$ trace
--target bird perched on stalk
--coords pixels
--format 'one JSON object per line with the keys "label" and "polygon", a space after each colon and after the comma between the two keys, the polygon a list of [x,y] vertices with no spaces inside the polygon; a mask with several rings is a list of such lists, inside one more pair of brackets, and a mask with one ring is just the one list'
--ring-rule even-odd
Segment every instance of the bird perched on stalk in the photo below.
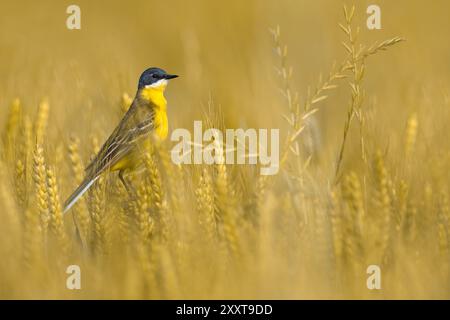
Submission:
{"label": "bird perched on stalk", "polygon": [[154,137],[158,140],[164,140],[168,135],[167,102],[164,96],[164,92],[169,80],[179,76],[170,74],[159,68],[152,67],[143,72],[139,80],[137,93],[130,107],[118,125],[103,145],[100,150],[88,166],[87,166],[84,179],[77,189],[67,199],[64,205],[64,213],[68,211],[102,174],[108,171],[118,171],[120,180],[128,190],[128,187],[123,175],[126,170],[131,170],[135,168],[141,163],[143,151],[151,147]]}

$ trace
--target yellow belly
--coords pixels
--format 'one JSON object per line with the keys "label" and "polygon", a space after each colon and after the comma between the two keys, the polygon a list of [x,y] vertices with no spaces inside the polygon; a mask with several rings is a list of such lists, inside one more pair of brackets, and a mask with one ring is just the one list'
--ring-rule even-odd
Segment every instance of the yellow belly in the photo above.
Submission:
{"label": "yellow belly", "polygon": [[143,99],[147,100],[149,104],[153,106],[155,114],[155,134],[159,140],[163,140],[167,137],[168,133],[168,122],[166,110],[167,108],[167,102],[164,96],[165,85],[159,87],[152,87],[143,89],[140,94]]}
{"label": "yellow belly", "polygon": [[141,97],[148,101],[153,106],[155,114],[154,123],[154,134],[150,136],[143,141],[139,142],[132,150],[115,164],[111,168],[112,171],[137,168],[141,162],[143,153],[150,152],[154,144],[166,139],[168,132],[168,120],[166,110],[166,100],[163,95],[164,88],[150,88],[141,90]]}
{"label": "yellow belly", "polygon": [[122,170],[130,168],[135,167],[135,160],[132,158],[135,158],[131,155],[127,155],[121,159],[115,164],[111,167],[111,171],[115,171]]}
{"label": "yellow belly", "polygon": [[155,119],[155,132],[158,138],[162,140],[165,140],[168,134],[168,123],[167,114],[165,110],[164,110],[158,109],[160,110],[156,110]]}
{"label": "yellow belly", "polygon": [[168,132],[168,121],[166,112],[159,109],[160,110],[155,110],[155,125],[154,136],[150,135],[144,140],[139,143],[126,155],[110,168],[113,171],[128,169],[132,169],[138,167],[142,159],[143,153],[148,152],[152,152],[152,148],[155,143],[157,144],[167,138]]}

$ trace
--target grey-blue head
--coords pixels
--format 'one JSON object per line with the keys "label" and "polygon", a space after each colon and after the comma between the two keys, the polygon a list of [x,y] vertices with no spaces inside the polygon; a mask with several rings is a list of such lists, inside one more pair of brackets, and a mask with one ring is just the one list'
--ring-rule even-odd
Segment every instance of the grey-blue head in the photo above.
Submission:
{"label": "grey-blue head", "polygon": [[165,71],[162,69],[154,67],[150,68],[149,68],[142,73],[140,77],[138,85],[138,89],[141,89],[148,86],[156,85],[159,83],[166,82],[171,79],[178,77],[178,75],[169,74]]}

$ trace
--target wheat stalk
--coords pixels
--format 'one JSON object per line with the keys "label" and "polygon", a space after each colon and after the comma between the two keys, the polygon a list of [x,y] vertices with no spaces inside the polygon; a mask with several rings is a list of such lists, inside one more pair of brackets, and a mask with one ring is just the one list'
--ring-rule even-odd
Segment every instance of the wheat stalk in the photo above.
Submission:
{"label": "wheat stalk", "polygon": [[9,161],[13,160],[15,155],[15,144],[22,116],[22,108],[20,100],[17,97],[12,103],[9,110],[9,114],[7,119],[4,138],[5,154]]}
{"label": "wheat stalk", "polygon": [[[71,168],[75,178],[76,185],[80,184],[84,178],[84,168],[82,160],[79,151],[80,142],[78,138],[74,136],[72,136],[69,141],[68,148],[69,159],[71,163]],[[74,213],[73,214],[74,223],[81,239],[85,239],[89,233],[90,221],[90,217],[88,212],[86,209],[86,203],[84,198],[79,200],[73,209]]]}
{"label": "wheat stalk", "polygon": [[67,236],[66,236],[62,212],[57,183],[55,172],[53,168],[47,168],[46,173],[47,188],[48,198],[48,205],[50,228],[51,233],[55,236],[59,246],[63,253],[63,256],[67,254],[69,249]]}
{"label": "wheat stalk", "polygon": [[215,214],[214,193],[211,176],[207,168],[203,168],[202,173],[200,177],[198,185],[195,191],[196,200],[197,204],[197,210],[199,213],[199,217],[200,223],[203,227],[206,233],[208,238],[213,244],[217,237],[217,223]]}
{"label": "wheat stalk", "polygon": [[364,130],[366,119],[363,110],[363,104],[365,93],[362,87],[362,83],[365,75],[366,66],[365,61],[366,58],[379,52],[385,50],[391,46],[396,44],[403,40],[398,37],[384,41],[382,43],[373,45],[367,49],[361,44],[358,41],[360,31],[359,26],[354,30],[352,25],[355,11],[355,6],[351,7],[349,11],[344,4],[344,11],[345,25],[338,24],[347,37],[347,42],[341,42],[348,55],[347,62],[347,69],[351,71],[352,77],[349,83],[351,90],[351,99],[347,113],[346,121],[344,125],[342,142],[340,147],[336,164],[335,177],[335,181],[338,182],[338,177],[343,159],[346,144],[350,128],[354,118],[358,119],[359,127],[360,149],[361,158],[365,163],[367,160],[364,134]]}
{"label": "wheat stalk", "polygon": [[42,100],[39,104],[34,126],[36,139],[36,143],[40,145],[44,143],[48,122],[49,110],[50,109],[49,104],[47,100]]}

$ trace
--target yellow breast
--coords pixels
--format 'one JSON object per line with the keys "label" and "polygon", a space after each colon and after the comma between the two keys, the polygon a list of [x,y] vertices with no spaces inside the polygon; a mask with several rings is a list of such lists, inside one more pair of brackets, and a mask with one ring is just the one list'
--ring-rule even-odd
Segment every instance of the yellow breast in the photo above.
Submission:
{"label": "yellow breast", "polygon": [[167,105],[167,102],[164,96],[164,90],[166,86],[166,83],[164,83],[159,86],[153,87],[148,87],[141,90],[141,98],[149,102],[150,105],[154,108],[155,116],[155,134],[159,139],[163,140],[167,137],[168,133]]}
{"label": "yellow breast", "polygon": [[168,120],[166,110],[162,111],[158,110],[155,115],[155,128],[156,126],[155,132],[158,137],[162,140],[166,139],[166,138],[168,134]]}

